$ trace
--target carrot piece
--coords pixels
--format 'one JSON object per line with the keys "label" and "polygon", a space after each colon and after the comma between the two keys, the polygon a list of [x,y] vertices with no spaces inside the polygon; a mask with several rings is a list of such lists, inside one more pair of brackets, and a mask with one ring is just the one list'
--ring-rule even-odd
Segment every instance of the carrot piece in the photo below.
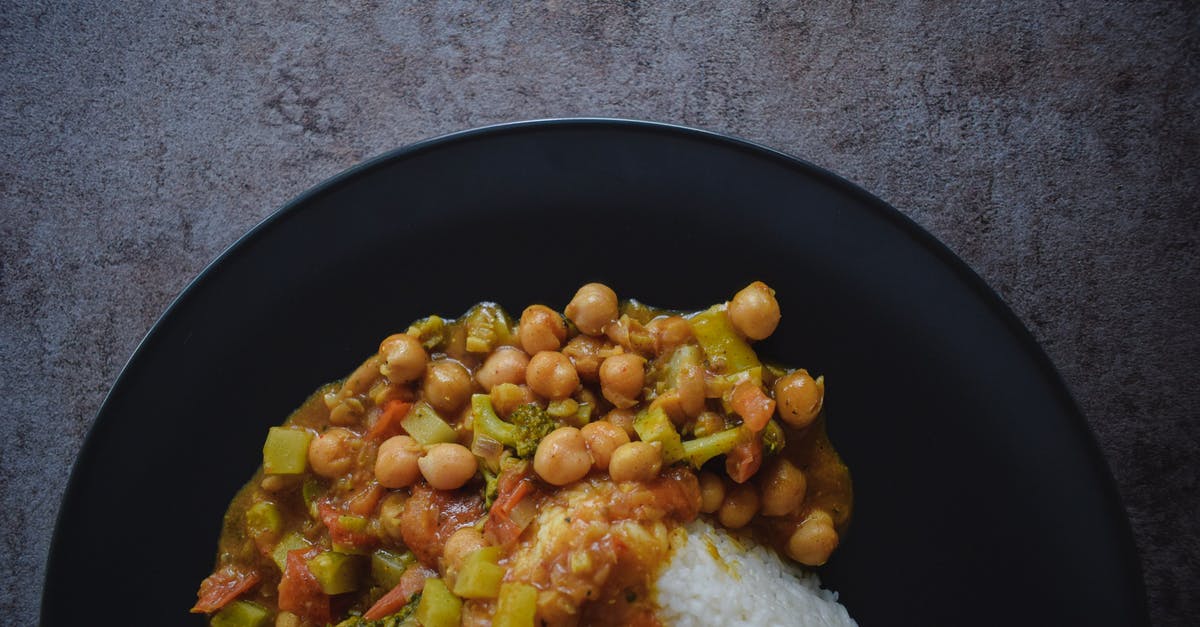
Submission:
{"label": "carrot piece", "polygon": [[368,431],[367,438],[378,442],[403,433],[403,429],[400,425],[401,421],[408,413],[414,404],[401,400],[391,400],[384,404],[382,413]]}
{"label": "carrot piece", "polygon": [[502,474],[498,480],[497,489],[497,497],[492,506],[484,531],[493,538],[502,546],[508,547],[515,543],[525,528],[511,519],[510,514],[519,503],[533,492],[534,487],[528,477],[528,469],[515,472]]}
{"label": "carrot piece", "polygon": [[243,570],[233,565],[227,565],[212,574],[203,581],[198,592],[198,601],[190,611],[194,613],[211,613],[219,610],[255,585],[262,579],[258,572]]}
{"label": "carrot piece", "polygon": [[319,546],[288,551],[284,575],[278,587],[278,606],[280,610],[291,612],[305,619],[322,624],[328,624],[332,619],[330,597],[323,592],[318,581],[308,568],[307,561],[323,550]]}
{"label": "carrot piece", "polygon": [[373,621],[384,618],[399,611],[410,602],[415,594],[422,591],[427,578],[436,577],[437,572],[417,564],[407,568],[394,588],[385,594],[370,608],[363,615],[364,619]]}
{"label": "carrot piece", "polygon": [[743,483],[753,476],[759,469],[763,460],[763,447],[760,433],[754,433],[733,447],[726,455],[726,471],[730,478],[737,483]]}
{"label": "carrot piece", "polygon": [[743,381],[734,388],[730,402],[734,412],[741,416],[745,425],[756,433],[762,430],[775,412],[776,401],[767,396],[761,386],[749,381]]}

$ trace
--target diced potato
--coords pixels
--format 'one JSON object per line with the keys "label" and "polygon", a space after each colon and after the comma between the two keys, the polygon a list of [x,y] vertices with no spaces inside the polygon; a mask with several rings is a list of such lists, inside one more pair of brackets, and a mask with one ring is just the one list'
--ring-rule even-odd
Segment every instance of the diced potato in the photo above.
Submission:
{"label": "diced potato", "polygon": [[423,627],[457,627],[460,622],[462,606],[462,601],[450,591],[443,580],[439,578],[431,578],[426,580],[423,592],[416,611],[416,618]]}
{"label": "diced potato", "polygon": [[505,569],[498,565],[500,554],[500,547],[489,546],[475,550],[467,556],[455,579],[453,593],[460,597],[474,599],[494,598],[498,595],[501,582],[505,574]]}
{"label": "diced potato", "polygon": [[263,449],[263,469],[266,474],[289,475],[302,474],[308,469],[308,448],[313,436],[310,432],[282,427],[271,427]]}
{"label": "diced potato", "polygon": [[334,595],[355,590],[359,588],[361,581],[363,558],[334,551],[328,551],[319,554],[308,561],[307,566],[320,585],[324,593]]}
{"label": "diced potato", "polygon": [[534,627],[537,605],[537,590],[531,586],[519,583],[510,582],[501,585],[499,595],[497,609],[493,619],[493,627]]}
{"label": "diced potato", "polygon": [[263,606],[249,601],[235,600],[213,616],[210,623],[211,627],[264,627],[271,616],[269,610]]}

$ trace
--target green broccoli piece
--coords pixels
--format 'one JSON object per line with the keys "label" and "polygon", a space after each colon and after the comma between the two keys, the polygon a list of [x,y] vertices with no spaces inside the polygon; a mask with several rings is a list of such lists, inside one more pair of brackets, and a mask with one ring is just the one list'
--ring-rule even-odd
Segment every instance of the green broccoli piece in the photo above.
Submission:
{"label": "green broccoli piece", "polygon": [[485,510],[490,510],[498,494],[498,474],[491,472],[487,467],[480,467],[485,480],[485,486],[483,492]]}
{"label": "green broccoli piece", "polygon": [[558,427],[558,423],[544,410],[537,405],[531,403],[518,407],[510,416],[510,421],[518,428],[518,437],[515,446],[518,457],[525,458],[531,457],[535,452],[542,438]]}
{"label": "green broccoli piece", "polygon": [[417,625],[414,615],[422,594],[417,592],[403,608],[396,613],[377,620],[368,620],[360,616],[352,616],[338,623],[335,627],[407,627]]}
{"label": "green broccoli piece", "polygon": [[535,404],[523,405],[514,410],[508,422],[500,419],[493,408],[489,395],[477,394],[472,397],[475,437],[487,436],[515,450],[518,457],[527,458],[532,456],[542,438],[558,427],[558,423],[544,410]]}
{"label": "green broccoli piece", "polygon": [[768,422],[762,433],[762,440],[765,455],[774,455],[782,451],[786,444],[786,439],[785,434],[782,428],[776,420],[772,419]]}

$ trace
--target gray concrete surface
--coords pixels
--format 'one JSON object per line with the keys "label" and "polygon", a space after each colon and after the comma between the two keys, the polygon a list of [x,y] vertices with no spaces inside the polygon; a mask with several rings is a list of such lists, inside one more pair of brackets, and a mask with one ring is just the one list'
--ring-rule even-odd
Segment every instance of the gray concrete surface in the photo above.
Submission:
{"label": "gray concrete surface", "polygon": [[367,157],[425,137],[482,124],[546,116],[607,115],[670,121],[739,135],[805,157],[867,187],[940,237],[996,288],[1040,340],[1080,402],[1112,469],[1133,523],[1156,624],[1187,624],[1200,615],[1200,558],[1197,444],[1200,293],[1200,20],[1196,2],[737,3],[537,2],[514,9],[492,2],[84,2],[0,2],[0,397],[4,402],[0,448],[0,623],[35,623],[50,532],[70,466],[102,398],[143,334],[188,280],[243,232],[302,190]]}

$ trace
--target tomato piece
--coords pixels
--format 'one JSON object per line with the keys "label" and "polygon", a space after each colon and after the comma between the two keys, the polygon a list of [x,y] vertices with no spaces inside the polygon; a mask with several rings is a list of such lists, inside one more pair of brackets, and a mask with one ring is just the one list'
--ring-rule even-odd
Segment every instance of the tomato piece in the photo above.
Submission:
{"label": "tomato piece", "polygon": [[278,606],[280,610],[291,612],[305,619],[321,624],[328,624],[332,619],[330,597],[323,592],[318,581],[307,566],[307,561],[322,551],[319,547],[302,548],[288,552],[285,571],[278,587]]}
{"label": "tomato piece", "polygon": [[754,433],[736,445],[726,454],[726,472],[732,480],[738,483],[743,483],[753,476],[759,469],[763,460],[763,447],[760,433]]}
{"label": "tomato piece", "polygon": [[198,601],[190,611],[194,613],[211,613],[219,610],[255,585],[261,580],[261,576],[257,571],[242,569],[234,565],[226,565],[205,579],[201,584],[198,593]]}

